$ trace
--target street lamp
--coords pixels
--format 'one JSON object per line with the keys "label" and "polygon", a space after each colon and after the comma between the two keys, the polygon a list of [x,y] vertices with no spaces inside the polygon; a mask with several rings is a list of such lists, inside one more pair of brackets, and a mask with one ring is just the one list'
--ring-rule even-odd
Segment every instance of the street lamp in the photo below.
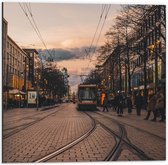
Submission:
{"label": "street lamp", "polygon": [[36,100],[36,105],[37,111],[39,107],[38,103],[39,105],[39,81],[41,77],[39,73],[37,71],[36,78],[36,89],[37,93]]}

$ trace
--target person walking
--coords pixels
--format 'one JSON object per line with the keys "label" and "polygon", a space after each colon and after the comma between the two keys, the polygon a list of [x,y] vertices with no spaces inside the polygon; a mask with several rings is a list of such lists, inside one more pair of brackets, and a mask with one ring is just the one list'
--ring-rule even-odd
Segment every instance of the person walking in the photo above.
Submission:
{"label": "person walking", "polygon": [[140,92],[136,95],[135,100],[136,110],[137,112],[137,116],[140,116],[141,114],[141,110],[143,103],[143,97],[142,97]]}
{"label": "person walking", "polygon": [[156,103],[156,95],[151,95],[149,98],[147,109],[147,115],[144,119],[144,120],[148,120],[150,116],[150,115],[152,111],[154,115],[154,111]]}
{"label": "person walking", "polygon": [[123,97],[120,92],[119,92],[116,98],[117,108],[117,113],[119,117],[120,115],[120,118],[123,114]]}
{"label": "person walking", "polygon": [[150,121],[156,121],[158,113],[160,113],[161,117],[161,120],[159,121],[164,121],[165,119],[165,111],[164,100],[164,96],[162,92],[162,90],[158,91],[158,93],[156,95],[156,103],[154,113],[154,118]]}
{"label": "person walking", "polygon": [[132,103],[131,96],[129,94],[127,97],[127,103],[128,113],[131,114],[132,110]]}
{"label": "person walking", "polygon": [[[160,114],[161,114],[161,118],[160,122],[164,122],[166,118],[165,113],[165,97],[163,91],[161,91],[160,95],[159,104],[159,108],[158,106],[159,110]],[[163,90],[163,89],[162,88],[162,90]]]}
{"label": "person walking", "polygon": [[103,112],[105,112],[105,108],[108,113],[108,101],[107,94],[106,94],[104,99],[103,106]]}
{"label": "person walking", "polygon": [[115,93],[113,103],[113,110],[115,110],[116,112],[117,108],[117,95]]}

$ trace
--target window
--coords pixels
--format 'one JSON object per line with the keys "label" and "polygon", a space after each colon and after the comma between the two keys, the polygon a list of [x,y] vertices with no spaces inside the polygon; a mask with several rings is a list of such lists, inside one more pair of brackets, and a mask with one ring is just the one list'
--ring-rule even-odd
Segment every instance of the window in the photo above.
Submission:
{"label": "window", "polygon": [[9,53],[7,53],[7,60],[9,63]]}
{"label": "window", "polygon": [[14,55],[14,49],[12,45],[12,55]]}
{"label": "window", "polygon": [[7,47],[9,50],[9,42],[7,42]]}
{"label": "window", "polygon": [[12,73],[12,69],[13,68],[9,67],[9,72]]}
{"label": "window", "polygon": [[10,43],[10,52],[12,55],[12,45]]}
{"label": "window", "polygon": [[12,64],[14,67],[14,57],[11,59],[13,59]]}

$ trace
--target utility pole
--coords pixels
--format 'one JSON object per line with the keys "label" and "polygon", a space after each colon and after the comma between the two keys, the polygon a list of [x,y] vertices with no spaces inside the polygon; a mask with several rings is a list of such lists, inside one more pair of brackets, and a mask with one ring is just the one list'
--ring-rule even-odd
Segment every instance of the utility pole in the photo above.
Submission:
{"label": "utility pole", "polygon": [[38,80],[38,75],[37,77],[37,81],[36,79],[37,83],[37,87],[36,85],[37,90],[36,97],[36,106],[38,112],[39,104],[38,106],[39,102],[39,89],[38,85],[39,87]]}

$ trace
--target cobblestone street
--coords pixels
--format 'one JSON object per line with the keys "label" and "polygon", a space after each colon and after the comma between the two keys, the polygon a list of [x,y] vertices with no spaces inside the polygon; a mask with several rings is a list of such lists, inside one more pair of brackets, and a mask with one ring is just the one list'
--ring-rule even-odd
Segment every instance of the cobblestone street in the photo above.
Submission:
{"label": "cobblestone street", "polygon": [[[34,109],[15,109],[4,112],[3,117],[3,162],[34,162],[46,156],[51,154],[82,136],[94,126],[92,119],[88,115],[92,116],[95,120],[95,128],[93,132],[76,144],[70,147],[58,154],[54,155],[45,161],[52,162],[78,162],[89,161],[136,160],[141,160],[144,158],[135,149],[131,149],[125,142],[129,142],[145,153],[145,156],[155,160],[165,160],[166,147],[165,128],[165,123],[147,121],[143,120],[145,113],[143,110],[141,117],[135,115],[135,109],[131,115],[127,114],[126,109],[123,117],[118,117],[114,111],[110,110],[110,112],[102,112],[101,108],[95,112],[87,111],[87,115],[84,111],[76,111],[76,105],[71,103],[59,104],[57,107],[43,111]],[[118,145],[119,150],[115,156],[107,160],[109,153],[113,152],[117,145],[120,139],[120,135],[123,138],[122,143]],[[125,132],[123,137],[121,130],[120,125],[124,128]],[[109,131],[113,131],[114,135]]]}
{"label": "cobblestone street", "polygon": [[166,163],[166,39],[166,3],[160,1],[156,2],[128,2],[124,3],[119,1],[99,2],[65,2],[52,0],[48,2],[40,2],[1,2],[2,18],[1,22],[2,28],[2,60],[1,102],[2,116],[2,163],[27,163],[90,162],[109,162],[134,161],[138,162],[161,161]]}

